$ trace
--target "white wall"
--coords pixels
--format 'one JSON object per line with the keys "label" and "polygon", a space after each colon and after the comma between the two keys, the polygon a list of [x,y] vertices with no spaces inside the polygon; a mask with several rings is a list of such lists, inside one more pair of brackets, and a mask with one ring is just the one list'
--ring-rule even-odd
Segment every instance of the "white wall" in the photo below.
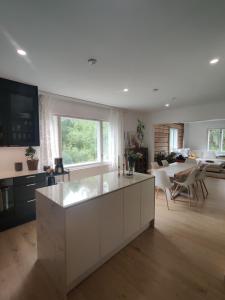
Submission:
{"label": "white wall", "polygon": [[187,123],[185,124],[184,137],[184,146],[193,150],[196,150],[207,151],[208,133],[208,129],[219,128],[225,128],[225,120],[219,120],[217,121],[211,121],[197,122]]}
{"label": "white wall", "polygon": [[129,131],[136,132],[137,128],[138,119],[139,119],[144,122],[145,126],[144,137],[144,146],[148,146],[148,142],[149,128],[147,125],[148,121],[148,115],[147,113],[131,111],[125,111],[124,114],[124,128],[125,132]]}
{"label": "white wall", "polygon": [[[80,118],[94,119],[99,120],[109,120],[109,108],[101,105],[94,104],[79,100],[55,95],[51,95],[54,100],[54,104],[51,109],[54,114],[62,114],[68,116],[72,116]],[[14,162],[23,162],[23,169],[26,170],[27,168],[26,159],[24,154],[26,149],[23,147],[4,147],[0,149],[0,172],[9,171],[14,171]],[[137,123],[137,118],[146,121],[147,119],[147,114],[131,111],[124,111],[124,131],[136,131]],[[78,171],[84,175],[88,173],[88,174],[93,171],[95,175],[95,170],[91,171],[87,169],[82,172]],[[99,166],[96,171],[100,172]],[[104,166],[102,170],[105,170],[105,166]]]}
{"label": "white wall", "polygon": [[211,104],[206,104],[189,106],[181,108],[177,108],[171,109],[173,108],[166,109],[166,108],[162,110],[157,112],[151,113],[149,115],[153,124],[170,123],[179,122],[183,123],[188,122],[202,121],[211,120],[225,119],[225,102],[215,103],[212,102]]}
{"label": "white wall", "polygon": [[27,170],[26,160],[25,157],[24,152],[25,154],[25,148],[21,147],[22,148],[17,147],[13,148],[9,147],[2,147],[4,148],[0,148],[0,172],[11,171],[15,170],[14,169],[14,163],[17,162],[22,162],[23,164],[23,169],[26,170]]}
{"label": "white wall", "polygon": [[154,160],[154,124],[173,123],[179,122],[181,123],[201,121],[225,119],[225,102],[215,103],[212,102],[211,104],[206,104],[189,106],[181,108],[174,108],[164,109],[160,111],[149,113],[147,122],[149,130],[149,134],[147,138],[147,141],[149,145],[151,156],[151,160]]}

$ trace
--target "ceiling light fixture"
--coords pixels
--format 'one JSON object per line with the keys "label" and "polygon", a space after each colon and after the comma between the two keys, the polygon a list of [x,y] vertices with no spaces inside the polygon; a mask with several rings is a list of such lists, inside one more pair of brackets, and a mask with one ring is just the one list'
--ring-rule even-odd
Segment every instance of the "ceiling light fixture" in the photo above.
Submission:
{"label": "ceiling light fixture", "polygon": [[124,88],[123,91],[124,92],[128,92],[129,91],[128,88]]}
{"label": "ceiling light fixture", "polygon": [[89,65],[95,65],[97,63],[97,59],[93,58],[89,58],[88,61]]}
{"label": "ceiling light fixture", "polygon": [[158,92],[160,90],[158,88],[154,88],[153,91],[154,92]]}
{"label": "ceiling light fixture", "polygon": [[219,58],[213,58],[212,61],[211,59],[209,63],[212,64],[217,64],[219,62]]}
{"label": "ceiling light fixture", "polygon": [[17,49],[17,53],[22,56],[26,56],[27,55],[26,51],[25,51],[22,49]]}
{"label": "ceiling light fixture", "polygon": [[164,105],[166,106],[164,107],[169,107],[171,105],[168,103]]}

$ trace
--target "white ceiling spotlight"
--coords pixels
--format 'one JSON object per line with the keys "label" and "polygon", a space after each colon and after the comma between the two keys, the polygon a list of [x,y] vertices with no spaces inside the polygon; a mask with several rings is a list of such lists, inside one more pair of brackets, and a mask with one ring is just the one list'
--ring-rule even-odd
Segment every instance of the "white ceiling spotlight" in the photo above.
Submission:
{"label": "white ceiling spotlight", "polygon": [[165,107],[170,107],[170,104],[168,102],[166,105],[165,103]]}
{"label": "white ceiling spotlight", "polygon": [[208,62],[212,65],[216,64],[221,60],[218,58],[214,58]]}
{"label": "white ceiling spotlight", "polygon": [[128,88],[124,88],[123,91],[124,92],[128,92],[130,90]]}
{"label": "white ceiling spotlight", "polygon": [[17,53],[22,56],[26,56],[27,55],[26,51],[25,51],[22,49],[17,49]]}

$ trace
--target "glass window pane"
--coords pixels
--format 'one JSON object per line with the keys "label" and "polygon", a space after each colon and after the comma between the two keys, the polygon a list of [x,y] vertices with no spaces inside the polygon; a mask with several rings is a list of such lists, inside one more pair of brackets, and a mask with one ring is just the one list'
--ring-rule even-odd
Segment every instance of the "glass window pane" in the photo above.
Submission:
{"label": "glass window pane", "polygon": [[225,129],[223,129],[222,132],[222,151],[225,152]]}
{"label": "glass window pane", "polygon": [[170,143],[169,148],[170,152],[176,151],[178,148],[178,129],[174,128],[170,128]]}
{"label": "glass window pane", "polygon": [[221,130],[219,129],[212,129],[208,131],[208,150],[211,151],[220,151],[221,132]]}
{"label": "glass window pane", "polygon": [[109,142],[110,130],[110,126],[109,122],[102,122],[102,130],[103,138],[102,136],[103,140],[103,161],[109,161],[110,159],[110,155],[109,153],[110,149]]}
{"label": "glass window pane", "polygon": [[99,147],[99,121],[77,119],[73,118],[61,117],[61,125],[62,147],[62,154],[63,160],[65,165],[74,164],[96,162],[99,160],[99,155],[98,151]]}

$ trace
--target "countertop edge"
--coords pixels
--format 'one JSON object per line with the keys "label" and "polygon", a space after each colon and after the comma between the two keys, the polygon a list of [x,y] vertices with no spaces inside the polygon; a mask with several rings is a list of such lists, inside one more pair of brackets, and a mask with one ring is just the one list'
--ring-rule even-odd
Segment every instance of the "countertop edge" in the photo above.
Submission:
{"label": "countertop edge", "polygon": [[[58,203],[49,197],[47,196],[43,193],[41,191],[42,188],[36,189],[36,191],[35,192],[40,194],[40,195],[45,197],[47,199],[52,202],[56,205],[63,209],[68,209],[79,205],[84,204],[95,199],[103,196],[114,192],[128,187],[134,185],[138,184],[145,181],[153,179],[154,180],[155,180],[155,176],[147,174],[143,174],[143,175],[147,175],[149,177],[144,178],[137,182],[132,183],[119,188],[113,189],[109,191],[96,196],[90,197],[75,203],[66,205],[67,206],[63,206]],[[65,183],[61,183],[59,184],[63,184]]]}

